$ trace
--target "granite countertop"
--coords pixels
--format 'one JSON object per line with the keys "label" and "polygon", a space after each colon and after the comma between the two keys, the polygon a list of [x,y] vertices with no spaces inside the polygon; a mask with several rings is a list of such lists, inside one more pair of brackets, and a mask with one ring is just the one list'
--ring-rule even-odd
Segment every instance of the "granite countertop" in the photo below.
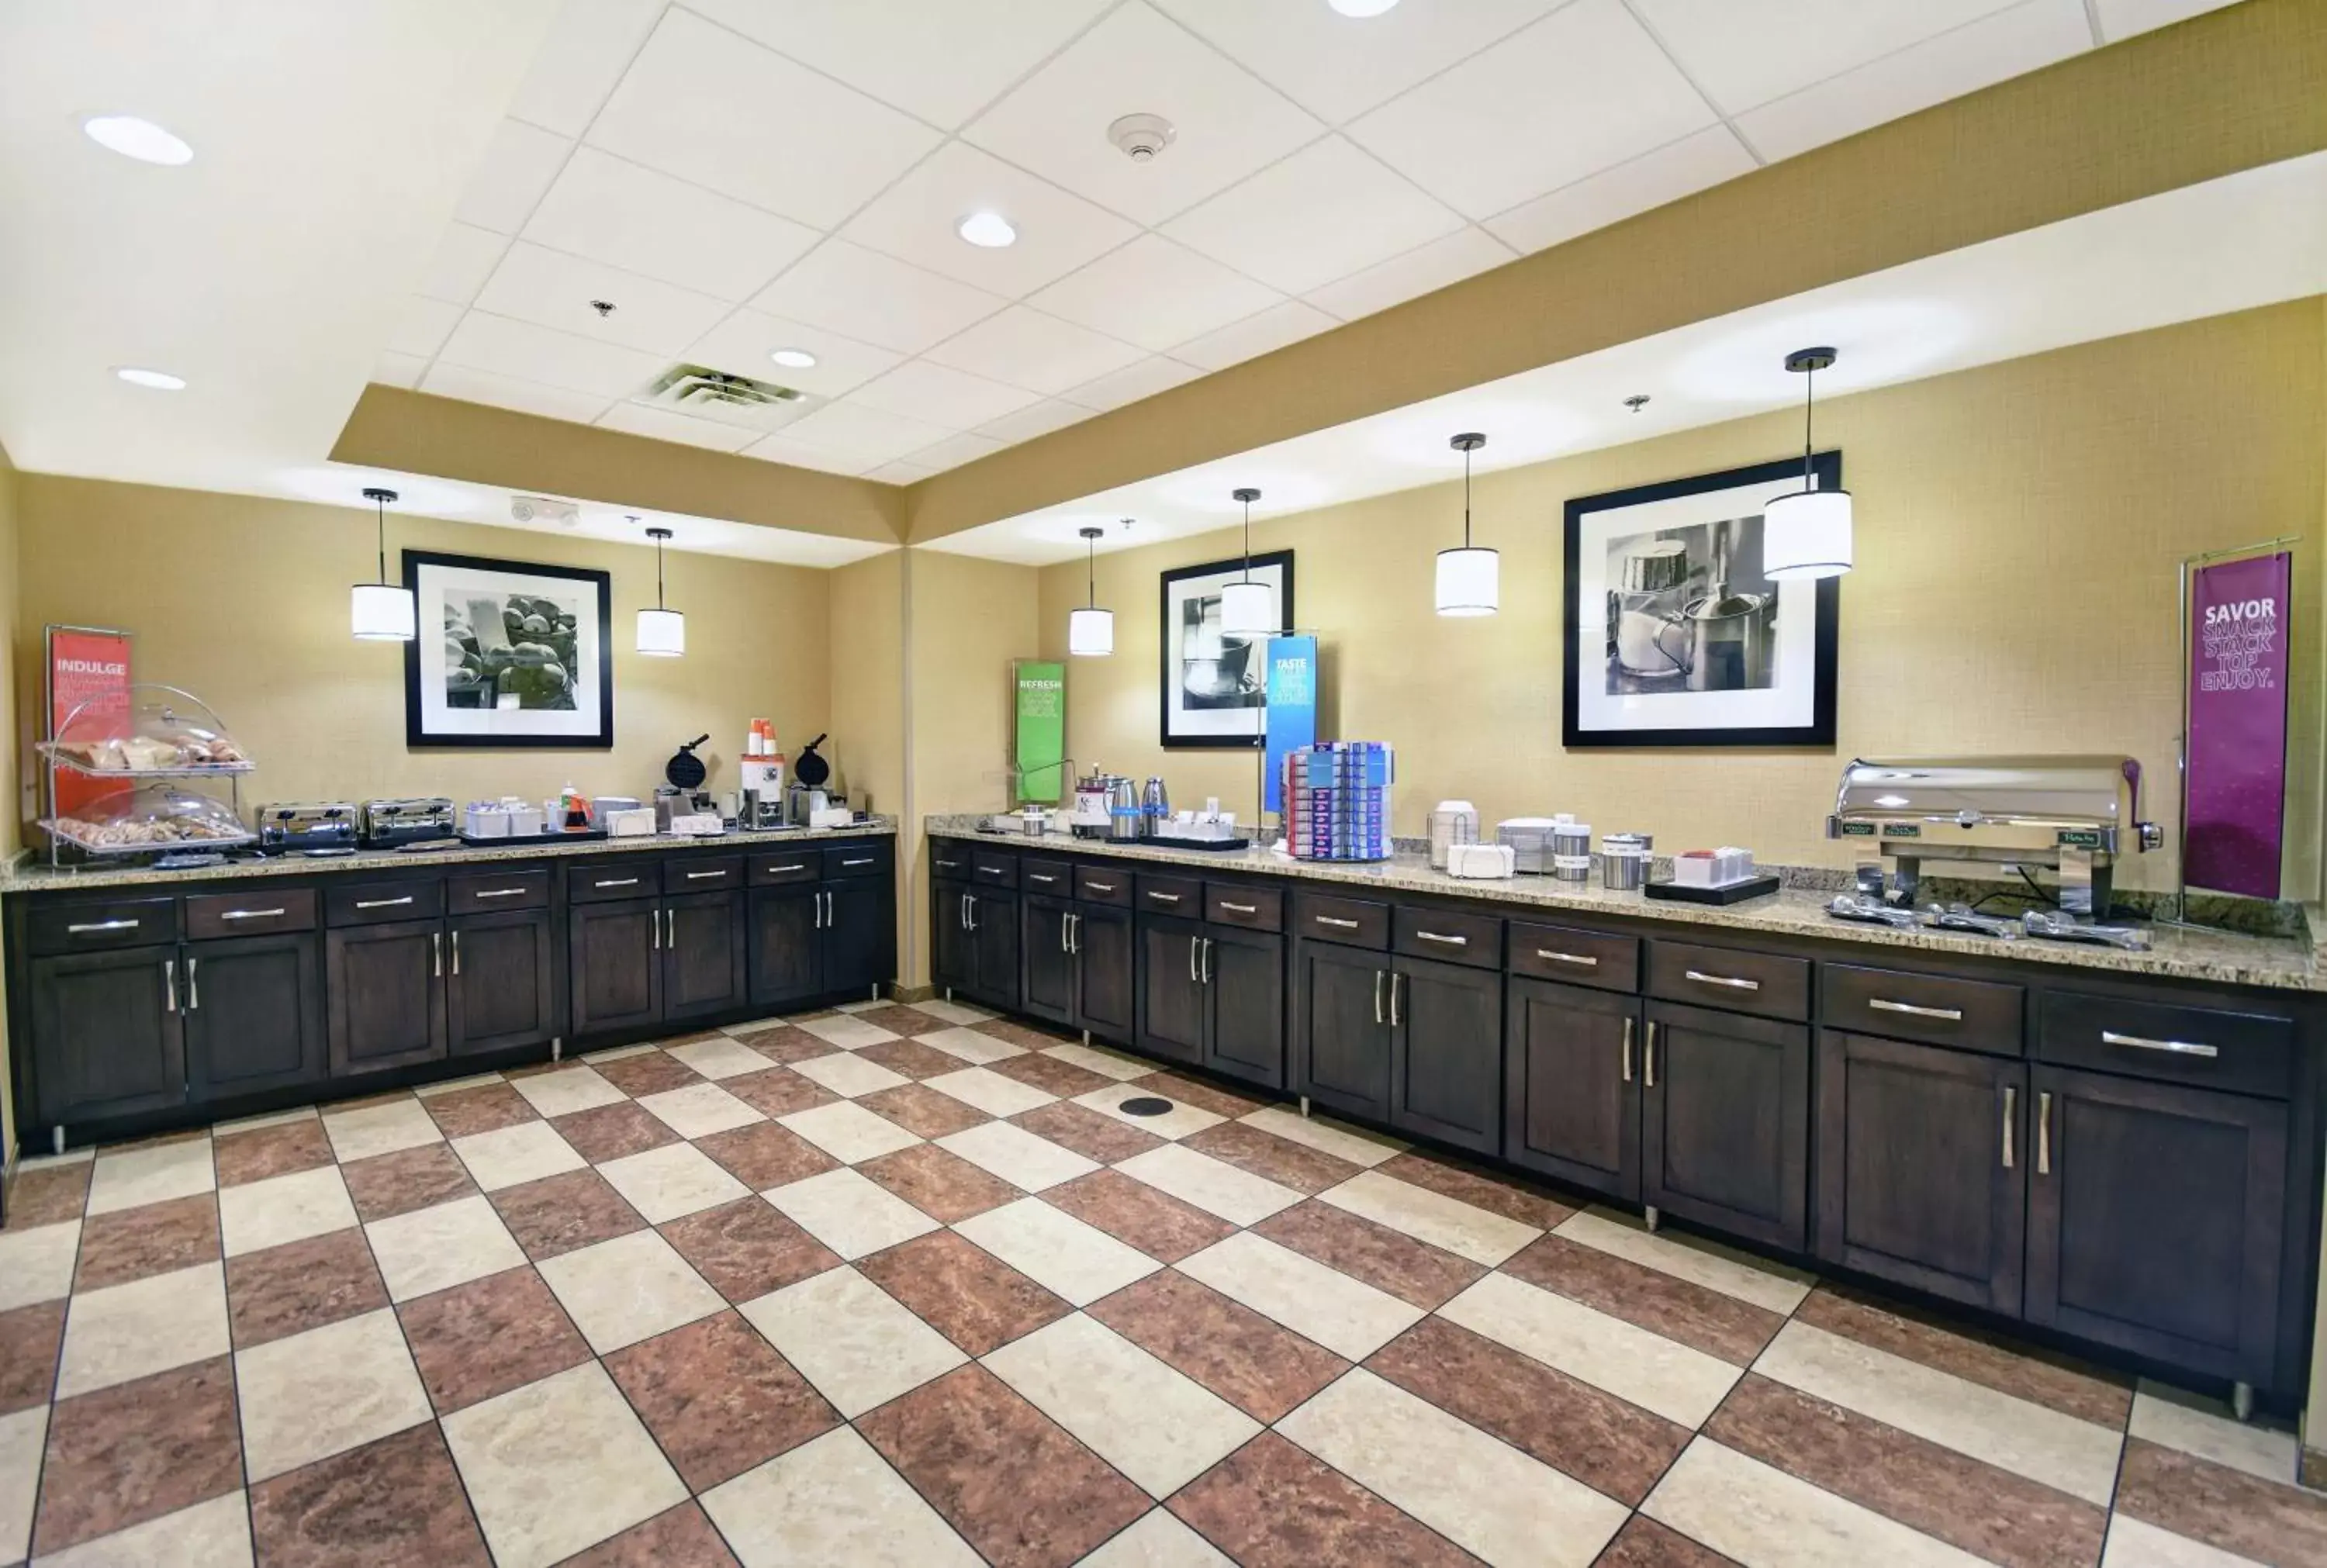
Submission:
{"label": "granite countertop", "polygon": [[150,865],[89,865],[52,871],[38,854],[28,854],[0,871],[0,894],[302,875],[414,871],[445,865],[731,846],[745,848],[808,841],[894,835],[894,818],[877,817],[840,828],[733,832],[709,837],[663,835],[457,847],[444,850],[360,850],[352,855],[316,857],[288,855],[178,870],[158,870]]}
{"label": "granite countertop", "polygon": [[2011,940],[1924,929],[1905,929],[1836,919],[1825,911],[1832,889],[1788,886],[1774,893],[1724,907],[1649,900],[1642,894],[1530,875],[1495,881],[1460,880],[1430,867],[1425,855],[1403,853],[1386,862],[1352,863],[1295,861],[1258,849],[1214,853],[1121,844],[1052,832],[1035,837],[980,832],[977,816],[931,816],[924,823],[932,836],[974,839],[1008,847],[1097,854],[1135,862],[1229,871],[1364,889],[1438,894],[1514,906],[1518,910],[1629,916],[1681,925],[1819,938],[1881,947],[1995,957],[2137,975],[2312,992],[2327,991],[2327,927],[2312,910],[2311,937],[2267,937],[2160,925],[2148,928],[2148,951],[2031,938]]}

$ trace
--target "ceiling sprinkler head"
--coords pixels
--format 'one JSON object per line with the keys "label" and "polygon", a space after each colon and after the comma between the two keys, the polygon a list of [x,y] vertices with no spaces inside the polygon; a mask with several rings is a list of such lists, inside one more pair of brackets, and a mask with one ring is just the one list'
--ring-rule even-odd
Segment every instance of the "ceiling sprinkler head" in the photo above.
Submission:
{"label": "ceiling sprinkler head", "polygon": [[1641,394],[1630,395],[1622,400],[1625,406],[1637,416],[1650,401],[1650,395]]}
{"label": "ceiling sprinkler head", "polygon": [[603,299],[593,299],[588,302],[590,306],[602,320],[611,315],[616,308],[613,302]]}
{"label": "ceiling sprinkler head", "polygon": [[1176,129],[1164,117],[1151,113],[1135,113],[1117,118],[1107,128],[1107,136],[1112,144],[1135,163],[1147,163],[1160,155],[1176,137]]}

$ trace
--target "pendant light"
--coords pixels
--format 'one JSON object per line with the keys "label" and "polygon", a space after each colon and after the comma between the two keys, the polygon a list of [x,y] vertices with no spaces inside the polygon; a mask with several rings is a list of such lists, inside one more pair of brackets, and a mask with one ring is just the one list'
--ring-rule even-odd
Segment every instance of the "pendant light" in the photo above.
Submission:
{"label": "pendant light", "polygon": [[1462,548],[1439,551],[1436,560],[1435,606],[1438,615],[1449,617],[1476,617],[1495,614],[1499,607],[1499,553],[1491,549],[1473,547],[1471,541],[1472,487],[1472,453],[1485,443],[1486,436],[1478,433],[1463,433],[1451,437],[1450,445],[1464,454],[1464,541]]}
{"label": "pendant light", "polygon": [[378,557],[378,580],[375,583],[359,583],[351,590],[351,631],[357,639],[409,641],[416,637],[416,621],[415,595],[409,589],[388,583],[385,567],[384,506],[399,499],[396,490],[377,487],[363,489],[361,496],[376,503]]}
{"label": "pendant light", "polygon": [[1819,490],[1813,470],[1812,386],[1816,371],[1830,367],[1837,357],[1831,346],[1799,350],[1786,357],[1785,369],[1805,376],[1805,441],[1803,489],[1776,496],[1765,504],[1763,535],[1763,574],[1773,580],[1811,580],[1846,574],[1854,565],[1853,503],[1845,490]]}
{"label": "pendant light", "polygon": [[1220,630],[1226,636],[1268,637],[1281,630],[1275,593],[1266,584],[1251,580],[1251,555],[1249,541],[1249,511],[1251,503],[1260,498],[1260,490],[1248,486],[1232,490],[1232,498],[1243,504],[1243,575],[1238,581],[1226,585],[1221,593]]}
{"label": "pendant light", "polygon": [[1070,612],[1070,654],[1081,657],[1110,656],[1114,649],[1113,611],[1095,606],[1095,540],[1105,533],[1101,527],[1088,525],[1078,531],[1087,542],[1087,604]]}
{"label": "pendant light", "polygon": [[657,606],[637,611],[635,647],[638,653],[647,657],[677,658],[684,655],[686,649],[685,620],[683,614],[664,606],[663,542],[674,536],[668,527],[654,527],[646,529],[647,537],[654,540],[657,555]]}

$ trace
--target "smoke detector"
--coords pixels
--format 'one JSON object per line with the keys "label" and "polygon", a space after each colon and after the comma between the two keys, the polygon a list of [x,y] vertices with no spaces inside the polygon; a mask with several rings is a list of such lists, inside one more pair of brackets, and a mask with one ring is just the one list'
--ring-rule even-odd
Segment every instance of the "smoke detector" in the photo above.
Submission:
{"label": "smoke detector", "polygon": [[1147,163],[1158,156],[1176,139],[1176,129],[1161,116],[1146,113],[1135,113],[1117,118],[1107,128],[1108,140],[1135,163]]}
{"label": "smoke detector", "polygon": [[579,526],[579,507],[572,502],[552,498],[519,495],[512,497],[511,512],[512,519],[522,525],[549,523],[570,528]]}

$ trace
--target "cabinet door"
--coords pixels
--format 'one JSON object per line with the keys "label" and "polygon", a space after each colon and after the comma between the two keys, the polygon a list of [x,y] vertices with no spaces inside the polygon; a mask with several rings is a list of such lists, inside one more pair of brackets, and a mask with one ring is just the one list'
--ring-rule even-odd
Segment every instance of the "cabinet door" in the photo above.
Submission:
{"label": "cabinet door", "polygon": [[818,995],[824,992],[824,946],[818,921],[818,889],[784,886],[755,888],[749,897],[747,964],[750,999],[756,1003],[779,1003]]}
{"label": "cabinet door", "polygon": [[1817,1255],[1828,1261],[1948,1298],[2016,1316],[2021,1311],[2026,1182],[2024,1065],[2018,1060],[1827,1030],[1818,1040]]}
{"label": "cabinet door", "polygon": [[1389,962],[1386,955],[1328,944],[1300,941],[1294,948],[1294,1068],[1296,1090],[1333,1107],[1386,1121],[1389,1112],[1392,1044],[1387,1003]]}
{"label": "cabinet door", "polygon": [[447,1019],[450,1050],[455,1055],[546,1043],[559,1033],[553,913],[546,908],[456,917],[448,922],[450,954],[447,997]]}
{"label": "cabinet door", "polygon": [[1278,936],[1209,924],[1202,934],[1208,945],[1210,1025],[1206,1041],[1205,1064],[1224,1074],[1281,1089],[1285,1081],[1285,1050],[1284,939]]}
{"label": "cabinet door", "polygon": [[934,885],[931,904],[932,927],[932,975],[935,985],[949,990],[975,990],[977,984],[977,941],[968,923],[968,890],[960,884],[942,882]]}
{"label": "cabinet door", "polygon": [[894,979],[892,889],[885,875],[836,880],[825,885],[824,985],[828,994],[854,993],[860,1000],[872,994],[875,986]]}
{"label": "cabinet door", "polygon": [[320,938],[310,932],[191,942],[182,950],[182,1013],[190,1098],[201,1100],[321,1080],[326,1073],[325,1002]]}
{"label": "cabinet door", "polygon": [[676,1020],[740,1009],[746,1000],[745,943],[741,898],[734,892],[708,892],[667,897],[662,909],[663,1018]]}
{"label": "cabinet door", "polygon": [[44,1124],[60,1125],[181,1106],[186,1095],[182,1039],[175,981],[179,948],[173,944],[32,959],[28,966],[33,1053],[38,1084],[39,1114]]}
{"label": "cabinet door", "polygon": [[1135,1027],[1135,953],[1132,916],[1124,910],[1089,902],[1076,904],[1077,989],[1076,1023],[1095,1036],[1127,1044],[1133,1040]]}
{"label": "cabinet door", "polygon": [[1004,1011],[1015,1011],[1020,1005],[1019,899],[1014,895],[979,891],[972,893],[971,919],[977,952],[975,995]]}
{"label": "cabinet door", "polygon": [[659,934],[660,904],[654,899],[569,904],[568,921],[570,1011],[572,1028],[577,1036],[658,1022],[662,1015],[663,969]]}
{"label": "cabinet door", "polygon": [[1499,972],[1400,957],[1393,964],[1391,1119],[1394,1125],[1475,1151],[1493,1153],[1500,1144],[1502,1075],[1502,977]]}
{"label": "cabinet door", "polygon": [[444,1058],[448,1041],[444,1001],[443,925],[436,919],[333,929],[326,937],[331,1072],[341,1076]]}
{"label": "cabinet door", "polygon": [[1806,1250],[1810,1045],[1805,1026],[1669,1003],[1650,1003],[1643,1053],[1642,1201],[1749,1238],[1796,1251]]}
{"label": "cabinet door", "polygon": [[1631,1202],[1640,1199],[1640,1001],[1629,995],[1514,976],[1509,982],[1505,1036],[1505,1108],[1502,1157],[1519,1164]]}
{"label": "cabinet door", "polygon": [[1137,1013],[1135,1043],[1144,1050],[1194,1064],[1203,1059],[1207,993],[1201,977],[1202,924],[1197,920],[1150,916],[1138,919]]}
{"label": "cabinet door", "polygon": [[2039,1066],[2030,1071],[2033,1094],[2025,1316],[2028,1320],[2203,1374],[2258,1384],[2273,1384],[2282,1237],[2287,1194],[2287,1107],[2277,1101]]}
{"label": "cabinet door", "polygon": [[1070,1025],[1074,1019],[1077,962],[1071,950],[1071,903],[1058,900],[1029,896],[1022,901],[1020,941],[1023,959],[1021,1007],[1026,1013],[1064,1025]]}

